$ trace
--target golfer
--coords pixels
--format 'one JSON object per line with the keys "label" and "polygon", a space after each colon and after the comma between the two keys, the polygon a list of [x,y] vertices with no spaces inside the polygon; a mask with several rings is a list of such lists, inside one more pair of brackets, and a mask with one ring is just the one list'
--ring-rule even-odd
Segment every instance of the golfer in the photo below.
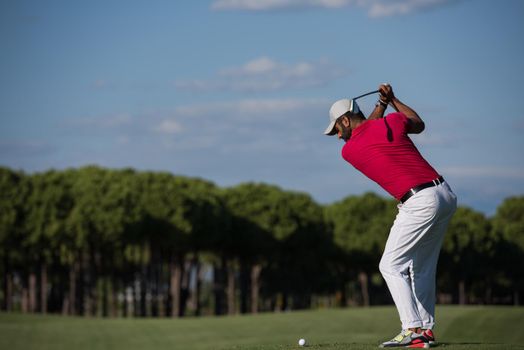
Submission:
{"label": "golfer", "polygon": [[[397,216],[391,228],[379,267],[380,271],[386,282],[398,311],[402,325],[402,330],[398,336],[381,344],[381,347],[429,348],[431,344],[436,344],[433,329],[435,325],[436,269],[439,254],[447,226],[456,209],[456,197],[443,177],[423,158],[410,138],[408,134],[418,134],[424,130],[425,124],[416,112],[396,98],[390,84],[383,84],[379,86],[380,97],[374,109],[366,120],[355,100],[341,99],[332,105],[329,113],[330,123],[325,131],[325,135],[336,135],[345,142],[342,151],[342,157],[369,178],[377,183],[399,202]],[[383,116],[388,106],[393,107],[397,112]]]}

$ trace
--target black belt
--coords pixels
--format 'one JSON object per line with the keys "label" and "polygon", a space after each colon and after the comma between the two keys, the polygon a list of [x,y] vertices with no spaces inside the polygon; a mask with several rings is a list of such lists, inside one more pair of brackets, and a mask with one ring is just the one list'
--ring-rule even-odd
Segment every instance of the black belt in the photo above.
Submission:
{"label": "black belt", "polygon": [[408,199],[418,192],[426,188],[433,187],[439,185],[445,181],[443,177],[439,176],[438,178],[429,182],[418,185],[412,188],[401,197],[400,201],[401,203],[405,203]]}

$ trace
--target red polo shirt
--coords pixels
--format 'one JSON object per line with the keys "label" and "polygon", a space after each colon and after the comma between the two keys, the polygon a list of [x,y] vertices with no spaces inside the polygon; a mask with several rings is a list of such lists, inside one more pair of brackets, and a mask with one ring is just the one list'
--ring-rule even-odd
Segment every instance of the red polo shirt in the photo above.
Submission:
{"label": "red polo shirt", "polygon": [[380,119],[366,121],[353,130],[351,138],[345,144],[342,149],[342,157],[369,178],[377,183],[389,193],[398,200],[413,187],[436,179],[439,175],[433,168],[421,155],[407,134],[408,118],[402,113],[392,113]]}

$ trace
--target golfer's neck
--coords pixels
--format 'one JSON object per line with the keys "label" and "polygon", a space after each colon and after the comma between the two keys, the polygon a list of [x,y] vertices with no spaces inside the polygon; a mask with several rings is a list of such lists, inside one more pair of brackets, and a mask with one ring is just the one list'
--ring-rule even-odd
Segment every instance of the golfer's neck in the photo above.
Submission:
{"label": "golfer's neck", "polygon": [[350,122],[351,124],[351,129],[353,130],[367,121],[366,119],[358,119],[352,118]]}

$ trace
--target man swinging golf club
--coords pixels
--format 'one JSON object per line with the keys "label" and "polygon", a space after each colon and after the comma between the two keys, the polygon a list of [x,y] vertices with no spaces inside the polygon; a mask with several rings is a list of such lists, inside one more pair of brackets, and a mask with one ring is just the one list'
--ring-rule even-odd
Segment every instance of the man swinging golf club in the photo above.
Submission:
{"label": "man swinging golf club", "polygon": [[[445,232],[451,218],[456,210],[456,197],[445,180],[420,154],[408,135],[421,133],[424,129],[424,123],[416,112],[396,98],[390,84],[381,84],[379,88],[380,97],[373,111],[366,120],[355,100],[344,99],[334,102],[329,112],[330,123],[325,131],[325,135],[336,135],[345,141],[342,151],[342,157],[369,178],[377,183],[399,201],[397,216],[391,228],[379,266],[380,271],[386,282],[398,311],[402,325],[402,330],[398,336],[381,344],[380,347],[428,348],[435,343],[433,328],[435,324],[436,274],[436,267]],[[393,107],[397,112],[383,116],[388,106]]]}

